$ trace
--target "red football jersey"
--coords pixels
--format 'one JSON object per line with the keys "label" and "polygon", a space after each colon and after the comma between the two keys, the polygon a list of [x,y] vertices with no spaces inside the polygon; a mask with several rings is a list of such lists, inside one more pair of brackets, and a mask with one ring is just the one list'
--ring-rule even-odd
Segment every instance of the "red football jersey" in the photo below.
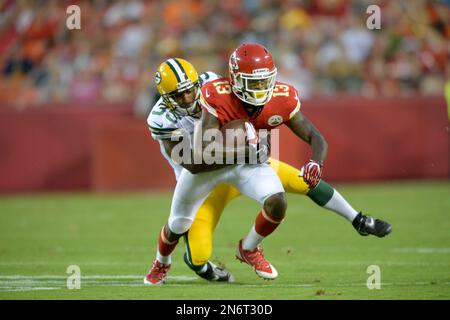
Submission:
{"label": "red football jersey", "polygon": [[240,119],[247,120],[252,123],[255,129],[272,129],[288,121],[299,111],[301,106],[296,89],[288,84],[277,82],[271,99],[262,109],[262,111],[254,117],[250,116],[247,112],[242,101],[233,93],[229,78],[222,78],[205,84],[202,88],[202,95],[200,102],[203,110],[217,117],[221,126],[233,120]]}

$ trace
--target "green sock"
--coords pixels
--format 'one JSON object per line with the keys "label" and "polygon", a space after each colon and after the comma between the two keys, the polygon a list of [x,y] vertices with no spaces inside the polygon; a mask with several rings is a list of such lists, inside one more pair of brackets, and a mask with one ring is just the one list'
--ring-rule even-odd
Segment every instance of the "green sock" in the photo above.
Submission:
{"label": "green sock", "polygon": [[313,189],[308,192],[307,196],[313,200],[317,204],[322,207],[326,208],[335,212],[344,217],[351,222],[352,222],[358,213],[342,196],[339,192],[323,180],[321,180],[317,186]]}
{"label": "green sock", "polygon": [[308,197],[312,199],[315,203],[322,207],[327,203],[329,202],[332,197],[334,192],[334,188],[332,187],[327,183],[323,180],[320,180],[319,184],[313,189],[310,190],[307,194]]}

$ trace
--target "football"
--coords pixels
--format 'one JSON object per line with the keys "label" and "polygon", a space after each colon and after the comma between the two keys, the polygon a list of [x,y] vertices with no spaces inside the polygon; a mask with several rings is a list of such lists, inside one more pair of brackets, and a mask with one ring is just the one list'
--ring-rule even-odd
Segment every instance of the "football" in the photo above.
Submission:
{"label": "football", "polygon": [[254,128],[249,124],[246,125],[246,120],[239,119],[228,122],[220,128],[222,134],[223,140],[223,144],[228,147],[232,147],[241,146],[246,144],[248,140],[253,140],[256,134],[254,130],[250,130],[254,132],[247,132],[249,128]]}

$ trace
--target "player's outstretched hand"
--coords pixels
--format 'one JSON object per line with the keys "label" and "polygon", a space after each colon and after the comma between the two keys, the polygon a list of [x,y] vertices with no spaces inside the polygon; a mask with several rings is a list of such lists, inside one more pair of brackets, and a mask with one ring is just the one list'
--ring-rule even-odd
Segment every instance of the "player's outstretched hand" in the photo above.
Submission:
{"label": "player's outstretched hand", "polygon": [[302,167],[299,174],[300,177],[303,177],[304,181],[308,184],[309,188],[315,188],[319,182],[321,178],[323,166],[317,162],[313,160],[310,160],[307,164]]}

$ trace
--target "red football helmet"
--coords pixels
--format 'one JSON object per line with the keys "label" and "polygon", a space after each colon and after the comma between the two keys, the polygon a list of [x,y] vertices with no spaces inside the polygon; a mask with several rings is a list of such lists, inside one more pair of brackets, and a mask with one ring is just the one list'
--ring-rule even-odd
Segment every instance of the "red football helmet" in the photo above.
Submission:
{"label": "red football helmet", "polygon": [[232,89],[236,96],[243,101],[252,105],[258,106],[265,105],[271,99],[275,84],[275,79],[277,71],[274,65],[272,56],[268,50],[262,45],[255,43],[247,43],[239,46],[231,55],[229,61],[229,67]]}

